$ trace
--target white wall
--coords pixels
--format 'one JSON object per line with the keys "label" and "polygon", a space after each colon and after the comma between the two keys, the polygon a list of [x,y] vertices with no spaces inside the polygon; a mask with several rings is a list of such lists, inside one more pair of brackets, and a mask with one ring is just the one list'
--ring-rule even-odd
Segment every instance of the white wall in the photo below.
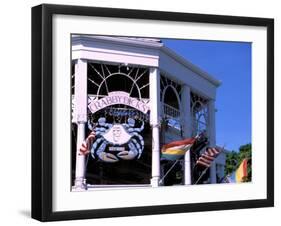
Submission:
{"label": "white wall", "polygon": [[[0,89],[1,116],[2,120],[1,127],[1,136],[0,181],[0,225],[37,225],[37,222],[29,218],[30,210],[30,173],[31,163],[30,159],[31,153],[30,135],[31,83],[30,69],[31,29],[31,12],[30,7],[42,2],[34,0],[18,1],[2,1],[1,6],[1,36],[0,63],[1,67],[0,74],[1,78]],[[135,1],[98,0],[94,1],[77,0],[59,1],[47,1],[47,3],[101,6],[105,7],[138,8],[142,9],[190,12],[195,13],[224,14],[243,16],[270,17],[275,17],[276,36],[275,61],[279,63],[281,50],[280,46],[281,32],[280,28],[281,22],[280,8],[277,1],[272,0],[262,1],[252,1],[238,0],[226,1],[222,0],[204,1],[200,0],[194,1],[182,1],[178,0],[168,1],[153,1],[149,0]],[[272,221],[277,221],[280,210],[280,174],[281,170],[280,163],[275,160],[276,184],[276,208],[271,208],[194,213],[123,218],[78,221],[55,223],[62,225],[72,225],[76,224],[85,225],[142,225],[161,222],[162,225],[171,225],[176,223],[187,225],[236,225],[240,223],[253,225],[257,224],[264,225]],[[281,115],[281,109],[280,105],[281,91],[276,89],[276,105],[275,116]],[[281,123],[280,117],[275,120],[276,137],[281,137]],[[280,159],[281,139],[276,139],[276,146],[275,159]],[[281,72],[280,64],[276,64],[276,75],[275,84],[281,84],[281,80],[279,76]]]}

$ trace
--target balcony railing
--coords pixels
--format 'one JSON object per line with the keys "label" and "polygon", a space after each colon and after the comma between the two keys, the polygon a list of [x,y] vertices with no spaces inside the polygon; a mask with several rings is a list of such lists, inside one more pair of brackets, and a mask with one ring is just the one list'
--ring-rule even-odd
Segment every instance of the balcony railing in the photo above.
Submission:
{"label": "balcony railing", "polygon": [[168,126],[173,128],[179,131],[181,130],[181,124],[180,115],[180,111],[178,109],[171,106],[167,104],[163,103],[163,112],[164,116],[167,120],[167,124]]}

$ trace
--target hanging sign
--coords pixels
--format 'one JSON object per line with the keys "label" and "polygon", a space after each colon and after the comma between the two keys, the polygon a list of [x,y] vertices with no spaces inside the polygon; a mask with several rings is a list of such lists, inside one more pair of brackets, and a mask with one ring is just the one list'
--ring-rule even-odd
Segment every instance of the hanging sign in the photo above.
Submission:
{"label": "hanging sign", "polygon": [[102,109],[112,105],[121,104],[129,106],[134,108],[146,114],[149,110],[150,108],[149,104],[149,100],[143,101],[145,100],[140,100],[136,98],[132,97],[130,97],[129,93],[121,91],[116,91],[114,92],[109,92],[107,96],[97,100],[93,100],[89,105],[89,108],[92,113],[94,113]]}
{"label": "hanging sign", "polygon": [[141,155],[144,148],[144,140],[141,134],[144,128],[144,121],[140,127],[135,127],[135,120],[131,118],[128,118],[127,123],[119,124],[121,123],[115,123],[113,124],[107,123],[105,118],[101,117],[98,121],[97,125],[93,129],[96,135],[95,140],[91,147],[91,154],[94,159],[97,156],[99,160],[106,162],[117,162],[121,159],[126,160],[140,159]]}

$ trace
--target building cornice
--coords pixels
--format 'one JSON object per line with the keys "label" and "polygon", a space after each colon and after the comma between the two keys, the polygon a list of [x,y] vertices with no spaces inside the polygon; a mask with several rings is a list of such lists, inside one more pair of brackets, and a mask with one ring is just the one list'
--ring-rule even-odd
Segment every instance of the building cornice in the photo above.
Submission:
{"label": "building cornice", "polygon": [[125,45],[134,47],[138,47],[155,48],[157,49],[163,46],[163,43],[155,41],[151,41],[154,39],[137,39],[124,37],[114,36],[101,36],[73,35],[73,42],[75,45],[75,42],[80,41],[104,41],[108,43],[122,44]]}

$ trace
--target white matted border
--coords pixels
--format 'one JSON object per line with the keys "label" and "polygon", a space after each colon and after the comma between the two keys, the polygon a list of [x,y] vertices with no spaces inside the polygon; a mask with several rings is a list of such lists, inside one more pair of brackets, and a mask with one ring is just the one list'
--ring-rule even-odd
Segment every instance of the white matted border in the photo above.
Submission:
{"label": "white matted border", "polygon": [[[198,23],[176,22],[97,17],[54,15],[53,20],[53,154],[53,211],[63,211],[110,208],[176,204],[198,203],[224,201],[266,199],[267,192],[266,187],[266,175],[267,169],[266,162],[267,156],[266,152],[267,148],[266,141],[267,132],[266,113],[267,107],[266,96],[267,90],[266,61],[267,57],[266,52],[266,27],[261,27],[230,25],[221,25]],[[70,86],[71,33],[131,36],[190,39],[252,42],[252,163],[252,183],[238,184],[223,184],[188,186],[180,186],[151,188],[109,189],[84,192],[71,192],[71,138],[70,97],[71,93]]]}

